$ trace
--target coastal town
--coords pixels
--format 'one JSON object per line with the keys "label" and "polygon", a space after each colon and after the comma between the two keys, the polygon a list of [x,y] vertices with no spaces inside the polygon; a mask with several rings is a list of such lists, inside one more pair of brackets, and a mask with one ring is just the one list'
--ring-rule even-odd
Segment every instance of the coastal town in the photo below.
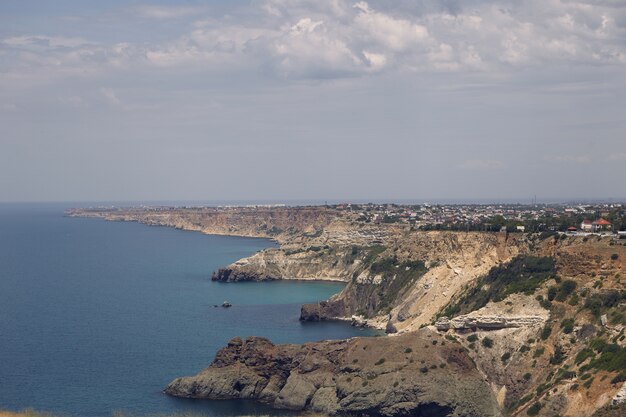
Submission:
{"label": "coastal town", "polygon": [[384,204],[353,204],[347,203],[333,206],[337,210],[353,213],[359,221],[367,223],[405,223],[421,230],[449,230],[525,232],[557,232],[575,234],[587,234],[591,233],[610,234],[615,233],[626,237],[626,203],[574,204],[432,204],[408,205]]}
{"label": "coastal town", "polygon": [[626,239],[626,203],[621,202],[611,203],[592,203],[568,204],[564,203],[508,204],[440,204],[350,203],[315,205],[265,204],[225,205],[218,206],[204,205],[185,205],[175,206],[145,205],[134,207],[94,207],[90,209],[99,212],[166,212],[173,209],[200,213],[236,211],[240,213],[248,211],[252,213],[260,209],[288,210],[293,207],[310,208],[324,208],[358,223],[384,226],[388,224],[405,225],[415,230],[483,231],[517,233],[558,233],[578,235],[596,234],[609,235]]}

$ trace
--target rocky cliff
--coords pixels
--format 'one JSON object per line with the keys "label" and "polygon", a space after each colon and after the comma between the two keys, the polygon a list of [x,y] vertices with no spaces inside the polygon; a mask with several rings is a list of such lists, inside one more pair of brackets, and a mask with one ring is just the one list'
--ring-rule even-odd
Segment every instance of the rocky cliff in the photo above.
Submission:
{"label": "rocky cliff", "polygon": [[382,416],[413,415],[422,416],[499,416],[500,412],[495,398],[488,384],[477,371],[471,359],[458,343],[452,342],[427,329],[412,334],[394,338],[357,338],[340,341],[329,341],[299,345],[275,345],[263,338],[232,339],[226,347],[219,351],[210,367],[195,376],[175,379],[164,391],[169,394],[183,397],[220,399],[229,398],[253,399],[280,408],[335,414]]}
{"label": "rocky cliff", "polygon": [[388,246],[364,247],[355,258],[357,265],[346,288],[338,295],[324,304],[316,303],[304,306],[301,318],[306,320],[356,316],[373,326],[386,329],[390,332],[415,330],[431,322],[439,311],[466,286],[498,264],[508,261],[514,256],[529,250],[525,239],[504,234],[488,233],[422,232],[403,231],[395,234],[395,238]]}
{"label": "rocky cliff", "polygon": [[147,225],[172,227],[184,230],[197,231],[207,234],[269,238],[282,242],[295,238],[304,238],[319,235],[325,227],[331,223],[338,215],[335,211],[317,206],[315,207],[265,207],[249,208],[245,207],[219,208],[204,207],[198,208],[104,208],[84,209],[72,209],[67,212],[68,216],[101,218],[111,221],[130,221],[139,222]]}
{"label": "rocky cliff", "polygon": [[257,219],[245,212],[210,215],[175,210],[169,213],[87,213],[112,220],[132,220],[221,234],[272,237],[281,244],[229,265],[213,274],[213,279],[226,282],[275,279],[332,279],[348,282],[343,291],[329,299],[301,307],[302,320],[352,319],[355,323],[383,328],[394,337],[316,343],[303,345],[276,345],[261,339],[234,340],[218,354],[210,367],[195,376],[176,379],[167,387],[167,394],[196,398],[248,398],[282,408],[359,415],[483,415],[588,417],[596,412],[609,416],[623,409],[626,389],[626,287],[623,274],[626,247],[622,241],[607,237],[464,232],[420,232],[404,225],[364,224],[336,212],[311,208],[296,213],[263,211]]}

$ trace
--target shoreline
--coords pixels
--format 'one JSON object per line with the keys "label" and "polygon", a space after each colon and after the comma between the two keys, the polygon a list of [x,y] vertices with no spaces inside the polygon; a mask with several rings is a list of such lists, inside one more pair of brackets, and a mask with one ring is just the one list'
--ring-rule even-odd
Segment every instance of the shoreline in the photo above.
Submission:
{"label": "shoreline", "polygon": [[[161,227],[188,232],[198,232],[204,235],[211,236],[218,236],[251,239],[263,239],[271,241],[277,245],[274,249],[282,249],[280,243],[274,238],[254,236],[239,234],[213,233],[209,233],[202,230],[180,227],[163,224],[152,224],[136,219],[111,219],[101,216],[94,216],[79,214],[71,214],[66,212],[63,214],[67,217],[99,219],[107,222],[136,223],[144,226],[157,227]],[[330,300],[333,297],[341,293],[348,284],[346,280],[336,279],[302,278],[281,278],[277,279],[257,280],[228,281],[211,280],[219,284],[243,284],[257,282],[271,283],[274,282],[301,282],[324,283],[343,284],[341,291],[334,294],[327,300],[318,300],[317,303]],[[353,327],[375,330],[385,332],[385,323],[372,323],[372,320],[353,315],[350,317],[338,317],[326,318],[322,320],[303,320],[301,316],[298,320],[302,323],[310,322],[311,323],[328,321],[341,322],[349,324]],[[375,337],[386,336],[389,334],[384,333],[381,335]],[[225,268],[229,266],[228,265],[217,269]],[[307,304],[301,304],[302,307]],[[241,259],[247,259],[248,257]]]}
{"label": "shoreline", "polygon": [[212,232],[207,232],[202,230],[175,226],[164,224],[153,224],[142,221],[138,219],[112,219],[102,216],[98,216],[82,214],[72,214],[65,210],[63,216],[70,218],[75,218],[96,219],[108,222],[127,223],[135,223],[151,227],[159,227],[182,231],[189,232],[195,232],[209,236],[219,236],[240,238],[268,240],[280,246],[280,244],[275,238],[271,237],[257,236],[243,234]]}

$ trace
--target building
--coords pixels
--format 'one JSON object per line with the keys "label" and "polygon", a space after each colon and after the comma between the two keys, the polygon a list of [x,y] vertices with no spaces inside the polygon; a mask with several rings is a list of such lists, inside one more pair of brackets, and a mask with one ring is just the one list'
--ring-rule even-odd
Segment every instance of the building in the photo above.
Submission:
{"label": "building", "polygon": [[592,223],[592,230],[595,232],[608,231],[612,231],[612,224],[606,220],[602,218],[600,218]]}
{"label": "building", "polygon": [[593,225],[592,221],[591,221],[587,219],[584,219],[580,226],[580,230],[584,232],[589,232],[593,231]]}

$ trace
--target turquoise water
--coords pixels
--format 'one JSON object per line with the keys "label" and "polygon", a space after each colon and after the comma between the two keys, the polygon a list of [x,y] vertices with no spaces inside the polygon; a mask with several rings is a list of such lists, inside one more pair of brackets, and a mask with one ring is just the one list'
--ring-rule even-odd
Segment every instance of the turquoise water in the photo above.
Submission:
{"label": "turquoise water", "polygon": [[[160,392],[168,382],[178,376],[194,374],[208,366],[217,350],[234,336],[265,336],[278,343],[311,341],[374,334],[342,323],[300,323],[298,319],[300,304],[326,298],[342,289],[339,283],[288,282],[225,284],[210,282],[210,273],[218,268],[273,244],[269,240],[214,236],[131,223],[106,222],[102,220],[63,217],[63,205],[0,205],[0,409],[19,410],[29,407],[70,416],[109,416],[116,410],[144,414],[190,411],[211,415],[236,415],[269,411],[250,402],[181,400],[166,396]],[[213,308],[227,299],[234,305],[231,309]]]}

